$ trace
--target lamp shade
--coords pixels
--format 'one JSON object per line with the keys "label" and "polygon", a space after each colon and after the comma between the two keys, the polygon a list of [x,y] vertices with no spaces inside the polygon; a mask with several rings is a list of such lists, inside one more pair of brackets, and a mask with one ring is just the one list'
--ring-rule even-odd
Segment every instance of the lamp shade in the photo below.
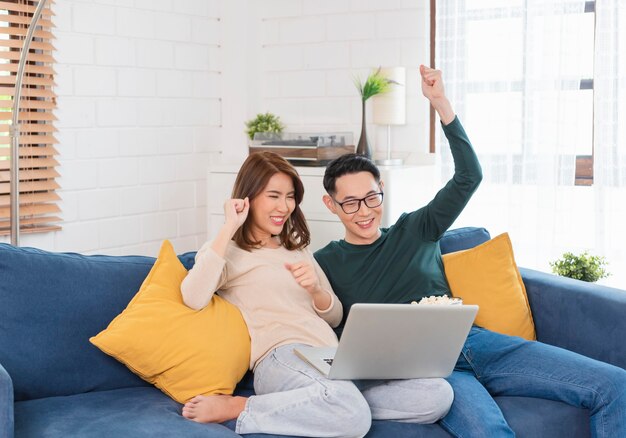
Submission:
{"label": "lamp shade", "polygon": [[380,72],[382,76],[395,82],[391,84],[390,90],[385,93],[377,95],[373,97],[373,120],[374,124],[385,125],[400,125],[406,123],[406,69],[403,67],[393,67],[391,68],[381,68]]}

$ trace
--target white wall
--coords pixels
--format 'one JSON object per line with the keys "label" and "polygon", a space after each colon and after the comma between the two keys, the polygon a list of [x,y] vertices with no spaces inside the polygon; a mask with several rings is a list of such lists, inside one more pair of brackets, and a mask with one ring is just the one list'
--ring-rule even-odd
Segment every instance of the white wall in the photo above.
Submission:
{"label": "white wall", "polygon": [[[428,61],[428,3],[399,0],[376,1],[338,0],[63,0],[55,3],[57,117],[62,227],[61,231],[42,234],[21,234],[21,245],[60,251],[120,254],[155,254],[163,238],[171,239],[178,252],[197,249],[206,238],[206,167],[211,163],[240,163],[248,153],[243,122],[261,111],[274,111],[286,123],[288,131],[352,131],[357,142],[360,129],[360,101],[352,81],[353,75],[364,77],[376,66],[407,66],[407,125],[393,128],[393,143],[396,154],[414,160],[428,150],[428,106],[418,87],[417,66]],[[370,140],[376,150],[385,148],[384,130],[369,123]]]}
{"label": "white wall", "polygon": [[[260,23],[258,43],[252,48],[259,61],[258,75],[249,87],[256,92],[255,96],[250,95],[249,117],[255,116],[256,112],[269,110],[280,116],[291,132],[349,131],[353,133],[355,144],[359,138],[361,123],[360,97],[353,82],[355,76],[365,77],[378,66],[405,66],[407,70],[407,125],[393,127],[392,140],[394,154],[417,162],[428,150],[428,103],[421,93],[418,78],[418,67],[420,63],[429,64],[429,17],[428,2],[393,0],[382,1],[334,0],[307,1],[303,0],[266,0],[257,3],[254,12]],[[371,124],[371,102],[368,102],[368,130],[370,141],[376,156],[383,156],[386,145],[386,128]]]}
{"label": "white wall", "polygon": [[220,155],[220,39],[221,29],[219,1],[199,0],[172,0],[96,1],[64,0],[54,3],[56,76],[58,145],[61,179],[62,231],[42,234],[21,234],[21,245],[60,251],[155,254],[163,238],[171,239],[177,251],[196,249],[206,237],[206,169],[212,157]]}
{"label": "white wall", "polygon": [[[281,117],[291,132],[351,131],[357,142],[360,129],[360,101],[352,80],[354,74],[363,78],[377,65],[407,67],[407,125],[393,128],[393,153],[415,163],[425,162],[428,146],[428,105],[419,88],[417,66],[429,59],[429,14],[427,2],[394,0],[65,0],[55,3],[58,111],[57,134],[59,141],[63,229],[58,232],[22,236],[20,244],[52,250],[125,254],[155,254],[163,238],[172,240],[178,252],[197,249],[206,238],[206,169],[209,164],[239,164],[247,154],[243,122],[259,112],[272,111]],[[520,201],[520,207],[503,213],[499,198],[512,195],[510,189],[483,186],[454,226],[486,226],[494,235],[509,230],[520,265],[549,271],[547,263],[565,251],[595,250],[604,230],[622,230],[621,225],[608,224],[601,214],[590,214],[598,202],[588,188],[571,188],[572,196],[581,200],[580,212],[562,227],[545,228],[540,205]],[[556,241],[552,254],[543,253],[528,239],[520,239],[516,229],[537,229],[536,235]],[[602,282],[623,287],[626,277],[619,270],[625,255],[614,248],[613,277]],[[385,145],[384,130],[368,122],[369,138],[379,156]],[[518,212],[533,209],[531,221],[522,221]]]}

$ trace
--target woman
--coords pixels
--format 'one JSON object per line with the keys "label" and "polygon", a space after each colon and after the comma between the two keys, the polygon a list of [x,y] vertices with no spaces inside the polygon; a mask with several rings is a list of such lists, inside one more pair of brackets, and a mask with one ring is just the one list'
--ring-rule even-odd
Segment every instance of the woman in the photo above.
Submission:
{"label": "woman", "polygon": [[311,238],[300,206],[305,190],[295,169],[285,160],[276,154],[265,152],[250,155],[238,172],[233,191],[233,198],[224,202],[225,222],[214,240],[205,244],[197,254],[195,264],[182,284],[183,301],[191,308],[200,309],[207,305],[216,291],[239,308],[248,326],[252,345],[250,366],[254,373],[255,395],[248,398],[228,395],[197,396],[183,407],[183,416],[197,422],[220,422],[237,418],[236,433],[260,433],[322,437],[336,437],[364,436],[369,429],[373,411],[376,418],[425,423],[435,422],[446,414],[452,402],[452,390],[444,379],[373,382],[362,392],[350,381],[328,380],[315,369],[297,357],[292,350],[298,345],[337,346],[337,339],[332,329],[341,322],[343,310],[326,277],[307,248]]}

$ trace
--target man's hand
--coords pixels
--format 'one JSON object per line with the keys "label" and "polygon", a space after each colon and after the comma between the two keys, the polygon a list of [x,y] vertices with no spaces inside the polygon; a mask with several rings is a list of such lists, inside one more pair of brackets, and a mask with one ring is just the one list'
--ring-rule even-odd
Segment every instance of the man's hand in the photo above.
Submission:
{"label": "man's hand", "polygon": [[431,102],[445,97],[445,93],[441,71],[427,67],[423,65],[420,65],[420,72],[422,79],[422,91],[425,97],[427,97]]}
{"label": "man's hand", "polygon": [[455,114],[445,94],[441,71],[420,65],[421,82],[422,86],[422,91],[425,97],[428,98],[431,104],[438,113],[445,126],[454,120]]}

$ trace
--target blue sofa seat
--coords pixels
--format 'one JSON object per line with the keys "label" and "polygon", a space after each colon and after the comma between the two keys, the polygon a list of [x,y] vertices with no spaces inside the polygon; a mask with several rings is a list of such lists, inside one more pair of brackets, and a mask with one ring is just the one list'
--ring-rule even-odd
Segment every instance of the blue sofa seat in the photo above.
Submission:
{"label": "blue sofa seat", "polygon": [[[87,256],[70,253],[53,253],[31,248],[17,248],[0,243],[0,438],[93,437],[235,437],[234,420],[223,424],[199,424],[186,420],[180,414],[182,406],[139,378],[122,365],[90,344],[88,339],[106,327],[111,320],[122,311],[139,288],[154,262],[154,258],[138,256]],[[626,324],[622,317],[626,312],[626,291],[576,281],[522,268],[539,340],[566,348],[626,368]],[[519,437],[560,436],[571,438],[590,437],[589,412],[552,401],[521,397],[497,397],[496,401]],[[439,425],[415,425],[375,420],[367,437],[450,437]],[[464,228],[448,232],[441,241],[442,253],[472,247],[489,239],[489,234],[483,228]],[[237,387],[236,394],[253,395],[252,374],[248,373]],[[193,266],[195,252],[178,256],[187,268]]]}
{"label": "blue sofa seat", "polygon": [[180,415],[180,405],[164,395],[160,390],[150,387],[135,387],[84,393],[74,395],[50,397],[18,402],[15,406],[15,436],[20,437],[86,437],[97,436],[120,437],[147,436],[181,436],[198,438],[205,437],[227,438],[240,436],[220,425],[207,425],[191,422]]}

